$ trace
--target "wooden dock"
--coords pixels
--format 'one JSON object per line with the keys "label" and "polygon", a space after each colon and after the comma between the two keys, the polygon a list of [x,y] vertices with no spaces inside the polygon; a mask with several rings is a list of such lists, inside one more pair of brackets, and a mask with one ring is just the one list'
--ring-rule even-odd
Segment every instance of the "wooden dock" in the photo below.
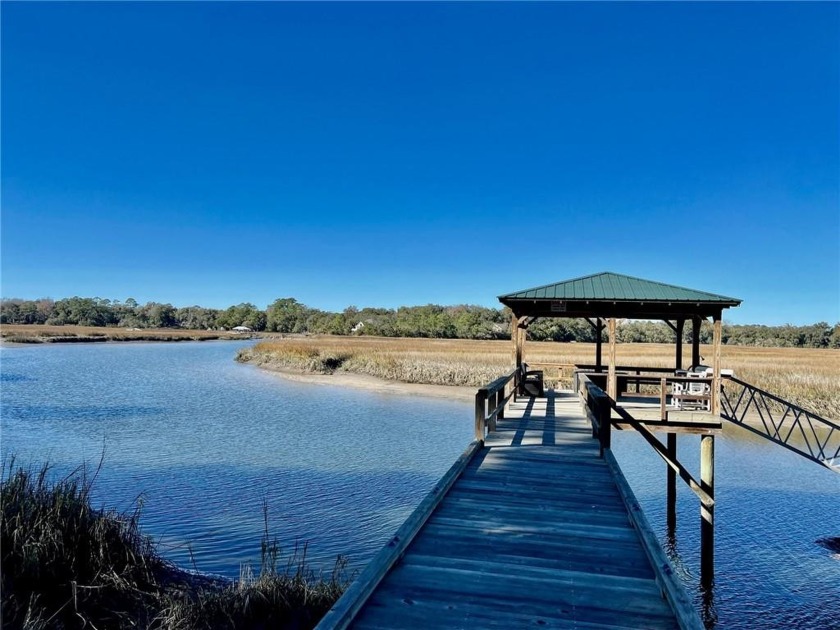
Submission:
{"label": "wooden dock", "polygon": [[317,627],[321,630],[346,627],[374,629],[417,628],[703,628],[702,623],[664,555],[609,450],[599,457],[599,444],[574,392],[550,393],[546,398],[521,398],[504,406],[504,414],[482,441],[475,441]]}

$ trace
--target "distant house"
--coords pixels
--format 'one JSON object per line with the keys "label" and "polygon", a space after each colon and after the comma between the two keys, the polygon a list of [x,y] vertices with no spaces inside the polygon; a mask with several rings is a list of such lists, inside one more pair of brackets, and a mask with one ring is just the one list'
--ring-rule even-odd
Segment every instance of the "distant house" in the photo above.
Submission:
{"label": "distant house", "polygon": [[245,326],[240,325],[242,326],[237,326],[232,328],[232,331],[239,333],[248,333],[253,332],[252,328]]}

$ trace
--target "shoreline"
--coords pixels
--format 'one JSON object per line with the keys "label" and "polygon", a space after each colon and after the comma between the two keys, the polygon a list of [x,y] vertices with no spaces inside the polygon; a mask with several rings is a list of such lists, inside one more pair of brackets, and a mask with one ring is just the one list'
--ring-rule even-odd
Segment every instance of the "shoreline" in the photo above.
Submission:
{"label": "shoreline", "polygon": [[315,374],[289,369],[249,363],[255,368],[272,374],[289,381],[316,385],[322,385],[353,388],[359,390],[403,396],[407,395],[465,401],[473,401],[476,394],[477,388],[462,386],[456,386],[410,383],[385,379],[373,376],[348,372],[338,372],[331,374]]}
{"label": "shoreline", "polygon": [[0,337],[0,347],[24,347],[58,345],[75,344],[95,344],[95,345],[159,343],[189,342],[240,341],[255,340],[260,338],[252,337],[216,337],[206,336],[202,337],[173,336],[157,338],[129,337],[95,337],[91,338],[69,337],[56,337],[30,338],[24,341],[18,340],[10,340],[5,337]]}
{"label": "shoreline", "polygon": [[113,326],[43,325],[3,324],[0,328],[0,344],[12,346],[78,343],[151,342],[194,341],[261,339],[265,338],[264,334],[251,332],[246,333],[228,330],[217,330],[178,328],[125,328]]}

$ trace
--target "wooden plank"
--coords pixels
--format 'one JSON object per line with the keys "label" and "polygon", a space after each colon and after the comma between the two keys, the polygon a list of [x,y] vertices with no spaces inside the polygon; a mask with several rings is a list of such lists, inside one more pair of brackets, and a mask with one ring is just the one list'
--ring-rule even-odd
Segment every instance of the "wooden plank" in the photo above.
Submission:
{"label": "wooden plank", "polygon": [[[462,630],[466,628],[496,628],[507,630],[514,628],[536,628],[590,630],[627,630],[641,626],[634,617],[619,618],[598,622],[582,619],[583,615],[572,615],[552,604],[519,602],[506,600],[489,603],[484,598],[465,596],[443,601],[427,596],[413,597],[414,592],[405,596],[395,593],[395,597],[386,600],[371,602],[371,614],[362,616],[354,627],[381,630],[393,630],[397,628],[449,628]],[[664,621],[645,619],[647,628],[676,628],[674,620]]]}
{"label": "wooden plank", "polygon": [[[599,505],[606,506],[614,503],[609,501],[600,501],[583,493],[574,493],[570,490],[563,492],[562,498],[557,497],[558,491],[550,489],[528,488],[517,486],[512,494],[518,497],[532,501],[551,501],[557,499],[561,504],[572,503],[578,503],[594,507]],[[459,489],[468,490],[476,494],[483,494],[487,500],[492,500],[505,486],[484,484],[466,479]]]}
{"label": "wooden plank", "polygon": [[[431,522],[428,526],[428,537],[442,548],[462,539],[471,531],[475,538],[481,537],[493,542],[500,550],[504,549],[511,553],[520,553],[520,548],[533,555],[562,553],[569,554],[577,554],[582,559],[590,559],[594,563],[611,565],[626,561],[632,563],[645,561],[645,556],[641,547],[636,539],[611,539],[600,536],[583,535],[579,533],[564,535],[533,532],[516,531],[480,530],[469,530]],[[491,548],[491,553],[498,552]]]}
{"label": "wooden plank", "polygon": [[468,545],[475,551],[479,550],[492,555],[501,554],[539,557],[543,556],[564,557],[570,562],[576,561],[587,565],[603,567],[604,571],[615,573],[624,565],[640,568],[646,568],[645,573],[651,575],[644,551],[637,541],[610,541],[609,545],[603,544],[596,538],[584,536],[548,536],[531,533],[507,532],[496,532],[492,536],[487,533],[479,537],[475,531],[432,524],[428,524],[422,540],[418,540],[415,552],[442,553]]}
{"label": "wooden plank", "polygon": [[[671,433],[722,433],[722,422],[718,421],[670,420],[665,421],[659,420],[653,420],[639,419],[638,422],[650,429],[654,431],[665,431]],[[614,426],[624,429],[630,429],[634,428],[632,424],[619,421],[614,422]]]}
{"label": "wooden plank", "polygon": [[453,528],[458,527],[472,531],[482,531],[492,535],[496,528],[504,527],[506,531],[514,532],[518,536],[533,534],[547,537],[556,536],[564,538],[584,538],[588,540],[600,540],[612,545],[618,544],[622,542],[637,543],[637,536],[631,527],[610,527],[587,522],[579,523],[572,522],[558,523],[550,519],[533,518],[533,513],[527,515],[531,518],[511,519],[503,522],[497,519],[464,518],[436,513],[428,521],[429,525]]}
{"label": "wooden plank", "polygon": [[617,526],[627,526],[626,510],[597,510],[589,506],[560,506],[541,504],[526,504],[527,510],[523,509],[523,504],[510,501],[501,501],[490,504],[486,502],[454,495],[450,493],[447,497],[446,502],[439,507],[435,514],[448,515],[492,515],[499,519],[514,523],[519,518],[531,518],[534,512],[544,515],[544,517],[560,524],[567,521],[576,522],[588,522],[596,525]]}
{"label": "wooden plank", "polygon": [[[647,578],[630,577],[621,575],[606,575],[565,569],[561,566],[548,567],[537,565],[524,566],[516,565],[516,576],[537,579],[547,583],[556,583],[559,587],[566,588],[570,587],[588,589],[616,588],[625,593],[635,593],[641,596],[649,596],[659,600],[661,596],[655,580]],[[475,571],[504,580],[511,576],[511,563],[501,561],[470,558],[454,558],[438,555],[424,555],[413,553],[404,556],[403,565],[446,569]]]}
{"label": "wooden plank", "polygon": [[586,444],[584,449],[572,448],[563,448],[559,447],[550,449],[539,447],[495,448],[483,452],[481,461],[531,461],[562,465],[565,461],[576,466],[598,466],[602,465],[591,455],[597,451],[597,444],[592,443]]}
{"label": "wooden plank", "polygon": [[[600,576],[612,575],[654,580],[655,576],[646,557],[642,554],[632,558],[618,558],[609,554],[587,554],[585,550],[571,544],[554,546],[548,548],[528,545],[500,544],[496,549],[487,543],[475,545],[475,550],[481,550],[483,555],[505,564],[511,567],[511,573],[515,573],[518,566],[542,566],[554,569],[560,569]],[[442,554],[445,550],[447,556],[457,559],[470,559],[476,556],[464,553],[465,545],[470,543],[464,539],[442,539],[436,548],[432,542],[424,539],[412,553]]]}
{"label": "wooden plank", "polygon": [[[479,570],[460,568],[433,568],[402,564],[394,570],[395,586],[389,587],[403,593],[408,591],[432,593],[436,592],[445,597],[476,596],[483,595],[488,603],[496,599],[515,599],[521,602],[546,602],[562,608],[573,609],[579,607],[588,609],[593,616],[598,616],[602,619],[614,618],[620,615],[635,615],[646,618],[673,619],[673,613],[663,599],[658,596],[641,597],[636,593],[613,588],[564,588],[560,581],[518,574],[510,575],[500,580],[498,576],[486,574]],[[602,596],[607,591],[610,597]]]}
{"label": "wooden plank", "polygon": [[[594,503],[585,499],[577,498],[558,497],[551,502],[552,508],[572,511],[576,508],[602,514],[613,514],[626,515],[626,510],[619,502],[613,503]],[[527,509],[535,503],[534,499],[529,497],[512,495],[503,497],[496,496],[490,505],[497,505],[514,509]],[[449,493],[453,498],[474,500],[488,503],[488,493],[477,490],[473,490],[459,487]]]}
{"label": "wooden plank", "polygon": [[[576,483],[595,486],[610,484],[609,474],[603,465],[592,465],[588,462],[577,463],[574,459],[558,457],[554,467],[548,463],[526,459],[519,460],[515,458],[507,459],[486,460],[470,470],[470,477],[491,480],[507,476],[516,479],[518,470],[522,469],[524,478],[530,481],[541,481],[545,484],[553,485],[558,487]],[[589,457],[594,460],[597,455],[597,450],[591,453]]]}

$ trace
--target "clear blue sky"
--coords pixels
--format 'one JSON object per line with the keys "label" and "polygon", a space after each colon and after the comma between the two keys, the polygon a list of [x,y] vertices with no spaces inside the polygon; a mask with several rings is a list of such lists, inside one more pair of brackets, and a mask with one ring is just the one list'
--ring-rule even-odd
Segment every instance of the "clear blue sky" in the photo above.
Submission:
{"label": "clear blue sky", "polygon": [[223,307],[249,300],[261,307],[288,295],[316,308],[472,303],[496,306],[495,295],[607,270],[739,297],[745,302],[725,315],[733,323],[808,323],[840,320],[840,3],[458,3],[71,3],[67,4],[2,2],[2,297],[83,296]]}

